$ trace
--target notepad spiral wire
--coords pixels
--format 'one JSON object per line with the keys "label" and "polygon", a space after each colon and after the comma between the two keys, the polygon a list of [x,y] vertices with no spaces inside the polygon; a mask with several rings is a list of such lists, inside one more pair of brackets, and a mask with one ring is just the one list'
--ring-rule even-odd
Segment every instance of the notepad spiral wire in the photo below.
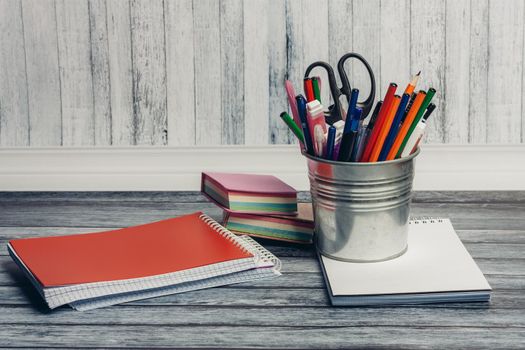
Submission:
{"label": "notepad spiral wire", "polygon": [[[140,292],[146,290],[153,290],[161,288],[167,288],[183,284],[236,273],[261,267],[273,267],[269,269],[278,272],[280,268],[280,260],[250,238],[236,236],[207,215],[203,214],[199,217],[216,232],[227,239],[246,252],[250,253],[253,257],[217,263],[190,269],[159,275],[122,280],[89,283],[40,289],[38,283],[34,283],[44,297],[50,308],[72,303],[80,300],[100,298],[126,293]],[[16,257],[17,263],[24,264],[20,259]],[[27,276],[34,281],[34,276]],[[15,251],[9,253],[16,255]],[[255,272],[249,275],[256,275]]]}
{"label": "notepad spiral wire", "polygon": [[411,217],[409,220],[409,224],[422,224],[435,223],[439,223],[443,222],[444,218],[440,217],[420,216],[422,217]]}

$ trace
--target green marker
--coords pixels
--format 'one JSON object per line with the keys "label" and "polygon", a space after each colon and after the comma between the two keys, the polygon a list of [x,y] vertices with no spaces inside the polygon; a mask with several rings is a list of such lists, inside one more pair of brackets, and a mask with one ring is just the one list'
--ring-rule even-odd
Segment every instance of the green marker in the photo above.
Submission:
{"label": "green marker", "polygon": [[313,89],[314,93],[314,98],[321,102],[320,90],[319,83],[319,77],[313,77],[312,80]]}
{"label": "green marker", "polygon": [[287,112],[282,112],[280,115],[281,118],[296,136],[299,140],[300,142],[304,143],[304,138],[303,133],[299,127],[295,123]]}
{"label": "green marker", "polygon": [[427,93],[425,98],[422,103],[415,118],[408,131],[400,147],[399,148],[395,158],[400,158],[404,148],[416,126],[417,126],[429,104],[436,92],[435,88],[430,88]]}

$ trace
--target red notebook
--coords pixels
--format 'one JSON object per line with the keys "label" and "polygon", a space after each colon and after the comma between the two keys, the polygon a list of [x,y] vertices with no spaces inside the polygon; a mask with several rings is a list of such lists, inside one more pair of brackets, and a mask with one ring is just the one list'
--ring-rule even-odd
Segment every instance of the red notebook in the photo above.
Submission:
{"label": "red notebook", "polygon": [[19,239],[10,241],[10,246],[25,266],[43,287],[52,287],[97,282],[121,280],[146,277],[175,272],[222,262],[252,257],[251,253],[225,236],[217,233],[217,229],[210,225],[201,217],[201,213],[195,213],[190,215],[123,229],[104,232],[53,237]]}

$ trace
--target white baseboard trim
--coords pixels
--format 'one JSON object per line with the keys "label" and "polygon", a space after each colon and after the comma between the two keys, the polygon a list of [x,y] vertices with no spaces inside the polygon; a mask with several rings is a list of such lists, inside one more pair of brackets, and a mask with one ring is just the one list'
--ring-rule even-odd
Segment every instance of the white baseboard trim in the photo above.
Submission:
{"label": "white baseboard trim", "polygon": [[[151,147],[107,148],[78,148],[0,149],[0,191],[130,191],[199,190],[201,171],[214,171],[274,174],[300,191],[309,189],[305,162],[296,145],[278,145],[274,146],[234,146],[165,148]],[[424,145],[421,153],[416,162],[416,176],[414,185],[416,190],[525,190],[525,145]]]}

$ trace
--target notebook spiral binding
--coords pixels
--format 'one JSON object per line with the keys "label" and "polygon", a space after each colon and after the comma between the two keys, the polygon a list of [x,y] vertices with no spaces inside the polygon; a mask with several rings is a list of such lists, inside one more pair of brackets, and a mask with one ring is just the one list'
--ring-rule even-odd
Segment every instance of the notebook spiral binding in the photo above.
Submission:
{"label": "notebook spiral binding", "polygon": [[244,235],[240,237],[246,243],[252,247],[252,251],[256,251],[263,261],[268,261],[272,262],[274,266],[273,269],[277,271],[281,271],[281,261],[276,256],[266,249],[253,239],[248,236]]}
{"label": "notebook spiral binding", "polygon": [[443,218],[439,217],[431,217],[424,216],[420,217],[416,217],[410,218],[409,223],[410,224],[420,224],[435,223],[439,223],[443,222]]}
{"label": "notebook spiral binding", "polygon": [[243,239],[239,238],[229,230],[224,227],[216,221],[211,218],[205,214],[201,214],[199,218],[212,228],[219,234],[240,248],[246,253],[254,255],[255,263],[259,263],[261,261],[271,261],[274,265],[276,269],[281,264],[280,260],[275,256],[269,252],[265,252],[265,249],[253,240]]}

